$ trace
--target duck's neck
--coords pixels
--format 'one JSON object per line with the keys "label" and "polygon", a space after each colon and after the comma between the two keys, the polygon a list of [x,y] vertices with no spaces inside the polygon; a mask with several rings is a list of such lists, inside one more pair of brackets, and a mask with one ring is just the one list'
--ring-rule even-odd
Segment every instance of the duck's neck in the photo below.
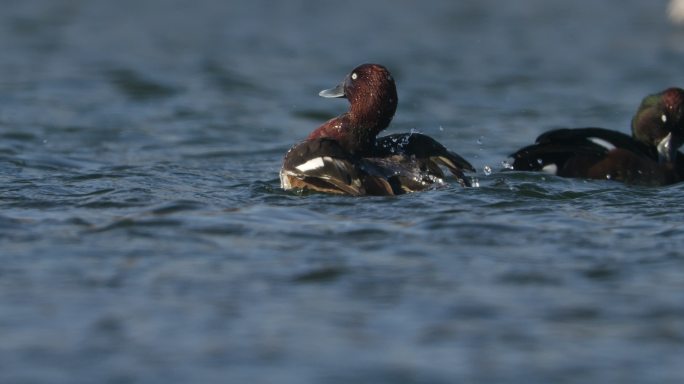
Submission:
{"label": "duck's neck", "polygon": [[359,123],[358,119],[350,113],[345,113],[326,122],[311,133],[306,139],[309,140],[326,137],[331,138],[339,142],[342,147],[351,152],[361,154],[368,153],[374,142],[376,134],[364,124]]}
{"label": "duck's neck", "polygon": [[364,102],[361,100],[350,100],[351,104],[351,108],[348,112],[330,120],[319,127],[310,134],[307,139],[313,139],[323,137],[329,137],[338,141],[342,147],[351,152],[361,155],[369,154],[372,150],[375,144],[376,136],[389,125],[396,109],[397,102],[395,93],[392,98],[386,98],[387,102],[379,103],[375,100],[367,100]]}

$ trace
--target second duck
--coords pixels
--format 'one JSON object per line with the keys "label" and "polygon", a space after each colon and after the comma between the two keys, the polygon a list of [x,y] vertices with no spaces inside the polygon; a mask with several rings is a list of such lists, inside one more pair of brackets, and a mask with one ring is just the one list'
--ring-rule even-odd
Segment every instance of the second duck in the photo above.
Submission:
{"label": "second duck", "polygon": [[684,142],[684,90],[677,88],[669,88],[661,92],[650,95],[643,100],[631,122],[632,136],[610,130],[599,128],[560,129],[547,132],[537,138],[536,143],[521,149],[511,155],[514,160],[513,169],[525,171],[546,171],[560,176],[593,179],[609,179],[631,184],[656,186],[676,183],[684,180],[684,155],[677,150]]}

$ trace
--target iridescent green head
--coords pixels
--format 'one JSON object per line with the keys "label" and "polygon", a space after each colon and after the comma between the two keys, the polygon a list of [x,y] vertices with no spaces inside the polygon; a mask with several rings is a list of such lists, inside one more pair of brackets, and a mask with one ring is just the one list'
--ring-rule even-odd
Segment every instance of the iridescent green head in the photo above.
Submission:
{"label": "iridescent green head", "polygon": [[658,93],[645,97],[632,120],[632,134],[635,139],[649,146],[656,147],[660,163],[675,162],[678,148],[684,143],[684,90],[677,88],[670,88]]}

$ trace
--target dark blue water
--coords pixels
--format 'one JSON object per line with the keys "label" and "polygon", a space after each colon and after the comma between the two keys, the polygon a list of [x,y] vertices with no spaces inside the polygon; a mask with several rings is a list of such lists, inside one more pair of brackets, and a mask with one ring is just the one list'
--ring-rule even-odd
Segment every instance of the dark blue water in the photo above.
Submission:
{"label": "dark blue water", "polygon": [[[1,383],[366,383],[680,383],[684,381],[684,184],[653,189],[500,170],[508,154],[546,130],[559,127],[599,126],[628,132],[630,118],[644,95],[684,84],[684,32],[667,24],[664,1],[404,1],[128,1],[6,0],[0,13],[0,378]],[[317,91],[337,84],[357,63],[379,62],[390,68],[398,82],[399,108],[389,132],[417,130],[434,137],[478,167],[479,188],[462,189],[458,185],[400,197],[357,198],[284,193],[276,177],[285,151],[324,121],[346,109],[345,101],[318,99]]]}

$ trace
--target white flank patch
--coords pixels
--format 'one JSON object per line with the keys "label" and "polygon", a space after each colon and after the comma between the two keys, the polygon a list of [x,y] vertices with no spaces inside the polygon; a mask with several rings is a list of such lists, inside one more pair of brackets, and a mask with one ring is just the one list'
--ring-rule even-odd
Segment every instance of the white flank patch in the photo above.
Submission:
{"label": "white flank patch", "polygon": [[603,139],[595,137],[589,137],[588,140],[600,146],[605,148],[610,151],[616,148],[613,144]]}
{"label": "white flank patch", "polygon": [[287,172],[281,169],[279,176],[280,177],[281,187],[282,189],[287,190],[292,189],[291,185],[287,176]]}
{"label": "white flank patch", "polygon": [[324,166],[324,158],[320,157],[319,157],[306,161],[306,162],[295,167],[295,168],[301,172],[305,172],[320,168]]}
{"label": "white flank patch", "polygon": [[557,174],[557,165],[553,163],[552,163],[543,167],[542,170],[543,172],[555,175]]}

